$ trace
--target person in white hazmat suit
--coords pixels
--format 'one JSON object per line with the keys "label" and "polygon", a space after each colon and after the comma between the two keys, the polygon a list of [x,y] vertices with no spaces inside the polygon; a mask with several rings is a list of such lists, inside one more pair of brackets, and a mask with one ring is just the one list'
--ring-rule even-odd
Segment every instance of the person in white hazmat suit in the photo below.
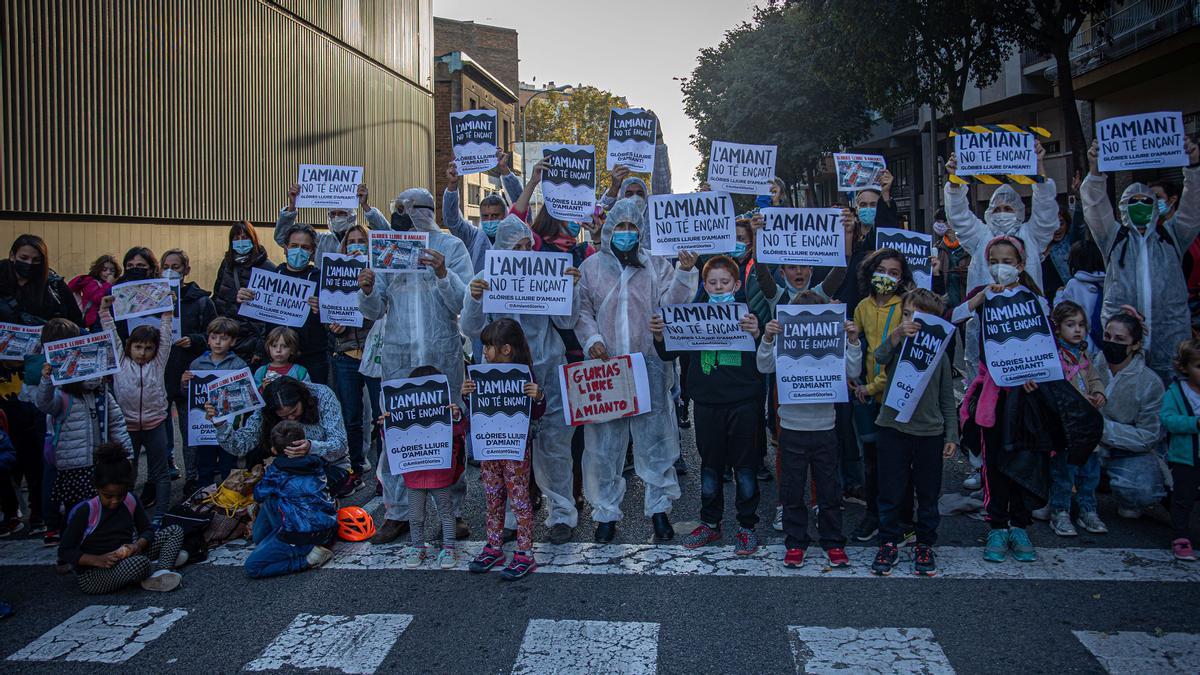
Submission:
{"label": "person in white hazmat suit", "polygon": [[621,473],[627,446],[632,438],[635,471],[645,484],[644,514],[652,519],[656,538],[661,541],[674,537],[668,516],[672,502],[681,495],[674,464],[680,453],[674,407],[669,392],[674,381],[674,365],[657,358],[647,318],[660,306],[689,302],[695,296],[699,275],[695,267],[697,256],[688,250],[679,254],[679,268],[675,270],[665,258],[649,256],[644,199],[637,197],[616,201],[602,228],[600,250],[580,265],[581,281],[578,288],[580,311],[575,333],[587,356],[594,359],[636,353],[644,355],[652,404],[650,413],[585,426],[585,449],[582,461],[584,495],[593,508],[597,543],[609,543],[614,536],[627,483]]}
{"label": "person in white hazmat suit", "polygon": [[[556,329],[570,330],[574,328],[579,314],[579,292],[574,293],[572,313],[566,316],[528,314],[483,313],[483,294],[489,288],[482,259],[481,269],[470,283],[464,299],[460,322],[463,333],[474,340],[486,326],[497,319],[511,318],[522,326],[533,360],[533,377],[543,387],[547,400],[546,409],[538,424],[532,448],[532,462],[534,477],[548,504],[549,543],[560,544],[570,541],[578,516],[573,495],[573,462],[571,444],[574,428],[568,425],[564,417],[559,376],[560,367],[567,363],[564,343]],[[519,217],[509,214],[498,225],[492,250],[531,251],[533,232]],[[577,286],[581,272],[570,266],[565,272]]]}
{"label": "person in white hazmat suit", "polygon": [[[356,211],[352,209],[327,209],[328,232],[318,232],[313,262],[320,269],[323,253],[337,253],[346,232],[355,225],[357,220]],[[276,242],[285,249],[288,235],[297,222],[298,211],[296,201],[300,193],[300,185],[292,184],[288,192],[288,205],[280,210],[273,235]],[[356,193],[360,208],[364,210],[366,219],[371,229],[388,229],[388,221],[378,209],[368,205],[369,192],[365,184],[359,184]]]}
{"label": "person in white hazmat suit", "polygon": [[[422,256],[423,269],[419,271],[376,275],[370,268],[360,272],[359,307],[365,318],[382,323],[382,380],[407,378],[416,367],[426,365],[435,367],[448,378],[451,395],[460,392],[464,376],[463,343],[458,321],[467,285],[472,275],[471,263],[466,247],[457,237],[441,231],[435,222],[434,199],[424,188],[411,188],[401,193],[392,204],[391,229],[400,231],[415,230],[429,233],[428,247]],[[380,543],[393,540],[408,529],[408,495],[401,476],[391,474],[386,456],[381,456],[377,475],[382,484],[386,517],[373,542]],[[450,489],[455,515],[459,515],[466,488],[462,478]],[[464,522],[458,517],[458,538],[469,536]]]}

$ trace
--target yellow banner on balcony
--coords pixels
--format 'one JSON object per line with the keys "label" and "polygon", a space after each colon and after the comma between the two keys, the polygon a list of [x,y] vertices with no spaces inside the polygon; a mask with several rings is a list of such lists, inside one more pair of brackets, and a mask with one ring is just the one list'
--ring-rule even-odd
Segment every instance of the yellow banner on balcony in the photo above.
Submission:
{"label": "yellow banner on balcony", "polygon": [[[980,174],[969,176],[959,176],[952,173],[949,177],[950,182],[961,185],[976,184],[994,185],[1007,184],[1028,185],[1045,182],[1045,177],[1041,175],[1032,176],[1017,174]],[[1001,132],[1031,133],[1048,139],[1051,135],[1047,129],[1041,127],[1010,124],[986,124],[982,125],[969,125],[953,128],[949,133],[950,138],[962,134],[983,134]]]}

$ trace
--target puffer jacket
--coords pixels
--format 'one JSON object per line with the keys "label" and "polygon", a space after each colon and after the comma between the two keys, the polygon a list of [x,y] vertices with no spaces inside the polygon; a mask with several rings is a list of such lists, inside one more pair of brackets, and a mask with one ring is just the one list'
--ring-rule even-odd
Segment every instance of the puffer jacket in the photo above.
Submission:
{"label": "puffer jacket", "polygon": [[[120,369],[113,377],[113,391],[123,413],[127,430],[138,431],[153,429],[160,425],[167,418],[167,398],[164,376],[173,341],[173,317],[167,316],[161,320],[158,348],[155,357],[147,364],[138,364],[126,355],[123,345],[118,348],[118,365]],[[99,312],[102,329],[115,332],[114,321],[108,309]]]}
{"label": "puffer jacket", "polygon": [[172,346],[164,375],[165,385],[170,398],[179,398],[181,376],[196,358],[208,351],[207,340],[207,326],[217,315],[214,304],[209,293],[193,282],[185,282],[181,288],[181,316],[174,319],[181,322],[181,336],[190,340],[190,347]]}
{"label": "puffer jacket", "polygon": [[336,506],[329,492],[324,463],[319,457],[311,454],[302,457],[292,458],[281,456],[274,459],[254,489],[254,498],[261,508],[270,510],[276,514],[280,523],[278,537],[281,542],[297,545],[325,544],[331,539],[336,525]]}
{"label": "puffer jacket", "polygon": [[77,469],[92,466],[92,454],[95,447],[107,439],[102,438],[99,422],[93,418],[93,411],[96,407],[96,396],[102,392],[105,397],[105,412],[108,429],[108,440],[121,443],[132,456],[132,445],[125,424],[123,413],[117,401],[106,389],[86,392],[83,396],[74,396],[55,387],[49,377],[41,378],[36,391],[35,400],[36,407],[48,416],[47,425],[48,431],[55,434],[56,441],[45,459],[59,470]]}
{"label": "puffer jacket", "polygon": [[1101,410],[1104,420],[1104,428],[1098,450],[1102,453],[1102,457],[1149,453],[1157,449],[1161,433],[1160,413],[1164,392],[1162,381],[1147,365],[1146,360],[1141,352],[1134,355],[1130,364],[1114,376],[1101,352],[1095,358],[1095,368],[1105,388],[1106,403]]}
{"label": "puffer jacket", "polygon": [[264,323],[238,315],[239,305],[236,298],[238,290],[247,286],[253,267],[272,272],[277,268],[270,261],[264,248],[257,249],[240,262],[235,258],[231,260],[228,256],[221,262],[213,288],[213,300],[217,315],[231,318],[239,323],[239,335],[234,347],[233,351],[248,364],[253,364],[254,358],[263,354],[265,347],[264,341],[266,330]]}
{"label": "puffer jacket", "polygon": [[77,296],[83,316],[83,326],[90,329],[96,326],[99,319],[99,307],[103,298],[110,293],[112,284],[102,281],[86,274],[77,276],[66,285]]}

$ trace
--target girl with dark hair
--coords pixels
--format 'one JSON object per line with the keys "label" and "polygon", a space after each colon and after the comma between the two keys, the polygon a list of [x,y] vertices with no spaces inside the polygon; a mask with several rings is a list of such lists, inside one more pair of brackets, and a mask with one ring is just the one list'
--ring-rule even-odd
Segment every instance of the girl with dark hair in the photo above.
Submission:
{"label": "girl with dark hair", "polygon": [[115,257],[109,254],[103,254],[92,263],[88,273],[77,276],[68,283],[68,287],[75,295],[83,316],[83,325],[89,329],[98,325],[99,317],[99,305],[104,296],[108,295],[112,286],[121,275],[121,268]]}
{"label": "girl with dark hair", "polygon": [[263,339],[266,331],[263,322],[239,316],[238,291],[247,287],[252,269],[257,268],[273,272],[277,269],[268,258],[265,248],[259,244],[258,237],[254,227],[248,221],[232,224],[228,234],[229,246],[219,267],[213,289],[213,300],[217,314],[238,321],[239,333],[233,352],[253,368],[265,355]]}

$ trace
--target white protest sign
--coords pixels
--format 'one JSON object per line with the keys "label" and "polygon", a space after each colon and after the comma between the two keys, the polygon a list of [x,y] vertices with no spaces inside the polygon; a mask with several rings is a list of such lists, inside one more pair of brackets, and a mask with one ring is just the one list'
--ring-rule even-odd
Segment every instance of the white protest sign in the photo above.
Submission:
{"label": "white protest sign", "polygon": [[490,287],[483,295],[483,313],[501,314],[505,313],[567,316],[572,313],[574,289],[574,279],[564,273],[572,264],[571,254],[497,250],[492,248],[485,253],[484,276]]}
{"label": "white protest sign", "polygon": [[968,176],[982,174],[995,174],[1038,175],[1037,159],[1034,147],[1034,137],[1031,133],[1002,131],[986,133],[960,133],[954,136],[954,143],[957,165],[955,174],[959,176]]}
{"label": "white protest sign", "polygon": [[409,272],[416,272],[422,269],[421,258],[428,245],[429,236],[427,232],[406,232],[371,230],[369,234],[369,259],[368,266],[378,274]]}
{"label": "white protest sign", "polygon": [[663,334],[665,347],[669,351],[702,351],[707,350],[752,351],[756,349],[754,338],[742,329],[738,322],[750,311],[745,303],[694,303],[663,306],[659,310],[665,324]]}
{"label": "white protest sign", "polygon": [[43,347],[46,360],[50,365],[52,383],[57,386],[80,381],[98,378],[118,372],[117,349],[118,338],[113,332],[107,331],[46,343]]}
{"label": "white protest sign", "polygon": [[[174,305],[172,309],[174,315],[172,325],[173,341],[179,341],[182,337],[182,327],[183,323],[182,312],[182,302],[181,283],[179,279],[168,280],[171,291],[175,294]],[[128,333],[132,333],[135,328],[142,325],[148,325],[157,328],[161,327],[161,315],[149,314],[132,318],[126,319],[126,328]]]}
{"label": "white protest sign", "polygon": [[611,170],[618,165],[622,165],[637,173],[653,173],[654,166],[657,120],[653,114],[641,108],[625,109],[613,108],[610,112],[606,162],[606,169]]}
{"label": "white protest sign", "polygon": [[573,426],[604,422],[651,412],[651,399],[644,357],[640,352],[612,357],[606,360],[589,360],[562,365],[559,371],[560,386],[564,405],[564,419],[568,425]]}
{"label": "white protest sign", "polygon": [[186,415],[187,422],[186,443],[191,446],[210,446],[218,444],[215,425],[207,419],[205,405],[209,402],[208,385],[220,379],[236,374],[239,370],[213,370],[211,371],[192,371],[193,377],[188,382],[187,408]]}
{"label": "white protest sign", "polygon": [[933,254],[932,237],[926,233],[914,232],[897,228],[876,228],[876,250],[887,248],[893,249],[904,255],[915,284],[920,288],[928,290],[932,288],[932,262],[931,258]]}
{"label": "white protest sign", "polygon": [[841,209],[831,208],[790,208],[768,207],[761,210],[764,220],[764,226],[756,231],[755,258],[758,263],[765,263],[816,266],[846,266],[846,257]]}
{"label": "white protest sign", "polygon": [[348,327],[363,327],[363,317],[359,308],[357,294],[359,290],[358,275],[368,265],[366,256],[357,256],[330,252],[322,254],[320,262],[320,291],[319,295],[320,321],[325,324],[335,323]]}
{"label": "white protest sign", "polygon": [[701,253],[722,253],[734,251],[736,241],[736,222],[733,202],[729,194],[718,192],[701,192],[685,194],[650,195],[648,203],[650,235],[650,253],[654,255],[673,256],[682,251],[691,251]]}
{"label": "white protest sign", "polygon": [[241,303],[238,311],[239,315],[277,325],[296,327],[303,326],[312,310],[307,301],[316,294],[317,283],[257,268],[252,268],[247,288],[255,293],[254,299]]}
{"label": "white protest sign", "polygon": [[846,343],[844,303],[819,305],[779,305],[776,309],[776,317],[784,332],[775,337],[776,375],[779,403],[836,403],[848,401],[845,358]]}
{"label": "white protest sign", "polygon": [[711,144],[708,168],[707,181],[711,190],[741,194],[768,195],[775,173],[777,146],[771,145],[755,145],[731,143],[713,140]]}
{"label": "white protest sign", "polygon": [[398,475],[418,470],[449,469],[453,463],[453,423],[448,380],[443,374],[423,377],[387,380],[381,383],[381,398],[384,417],[384,447],[391,475]]}
{"label": "white protest sign", "polygon": [[215,408],[216,414],[213,421],[228,421],[237,415],[250,412],[264,407],[264,402],[252,374],[249,369],[242,369],[209,382],[206,389],[207,402]]}
{"label": "white protest sign", "polygon": [[1111,118],[1098,122],[1096,127],[1099,146],[1098,167],[1101,172],[1117,171],[1150,168],[1161,168],[1187,166],[1190,162],[1185,149],[1185,130],[1181,112],[1157,112]]}
{"label": "white protest sign", "polygon": [[468,378],[475,383],[476,390],[469,398],[472,453],[475,459],[482,461],[505,460],[522,461],[525,457],[529,436],[532,399],[524,394],[524,385],[531,381],[530,368],[521,364],[485,364],[467,366]]}
{"label": "white protest sign", "polygon": [[953,336],[954,326],[939,317],[921,312],[914,312],[913,321],[921,326],[917,334],[905,338],[901,345],[895,370],[891,378],[884,405],[897,411],[896,420],[901,423],[909,422]]}
{"label": "white protest sign", "polygon": [[450,113],[450,129],[457,174],[463,175],[487,171],[496,166],[498,145],[497,114],[495,110],[469,110]]}
{"label": "white protest sign", "polygon": [[358,185],[363,183],[363,167],[348,166],[301,164],[297,181],[300,186],[300,192],[296,200],[296,208],[357,209],[359,205],[357,194]]}
{"label": "white protest sign", "polygon": [[981,327],[987,368],[993,380],[1001,387],[1017,386],[1029,381],[1041,382],[1065,379],[1055,340],[1040,297],[1021,285],[998,294],[986,290]]}
{"label": "white protest sign", "polygon": [[41,327],[0,322],[0,360],[19,360],[37,351],[41,335]]}
{"label": "white protest sign", "polygon": [[173,311],[174,303],[171,296],[172,290],[169,280],[165,279],[147,279],[116,284],[112,288],[113,301],[112,314],[114,319],[120,320]]}
{"label": "white protest sign", "polygon": [[853,192],[871,186],[878,185],[878,177],[886,168],[886,162],[883,156],[879,155],[843,153],[834,153],[833,157],[835,163],[838,186],[838,192]]}
{"label": "white protest sign", "polygon": [[566,221],[590,221],[595,208],[596,172],[595,150],[593,145],[568,145],[556,144],[543,147],[544,170],[542,174],[541,185],[544,206],[555,219]]}

